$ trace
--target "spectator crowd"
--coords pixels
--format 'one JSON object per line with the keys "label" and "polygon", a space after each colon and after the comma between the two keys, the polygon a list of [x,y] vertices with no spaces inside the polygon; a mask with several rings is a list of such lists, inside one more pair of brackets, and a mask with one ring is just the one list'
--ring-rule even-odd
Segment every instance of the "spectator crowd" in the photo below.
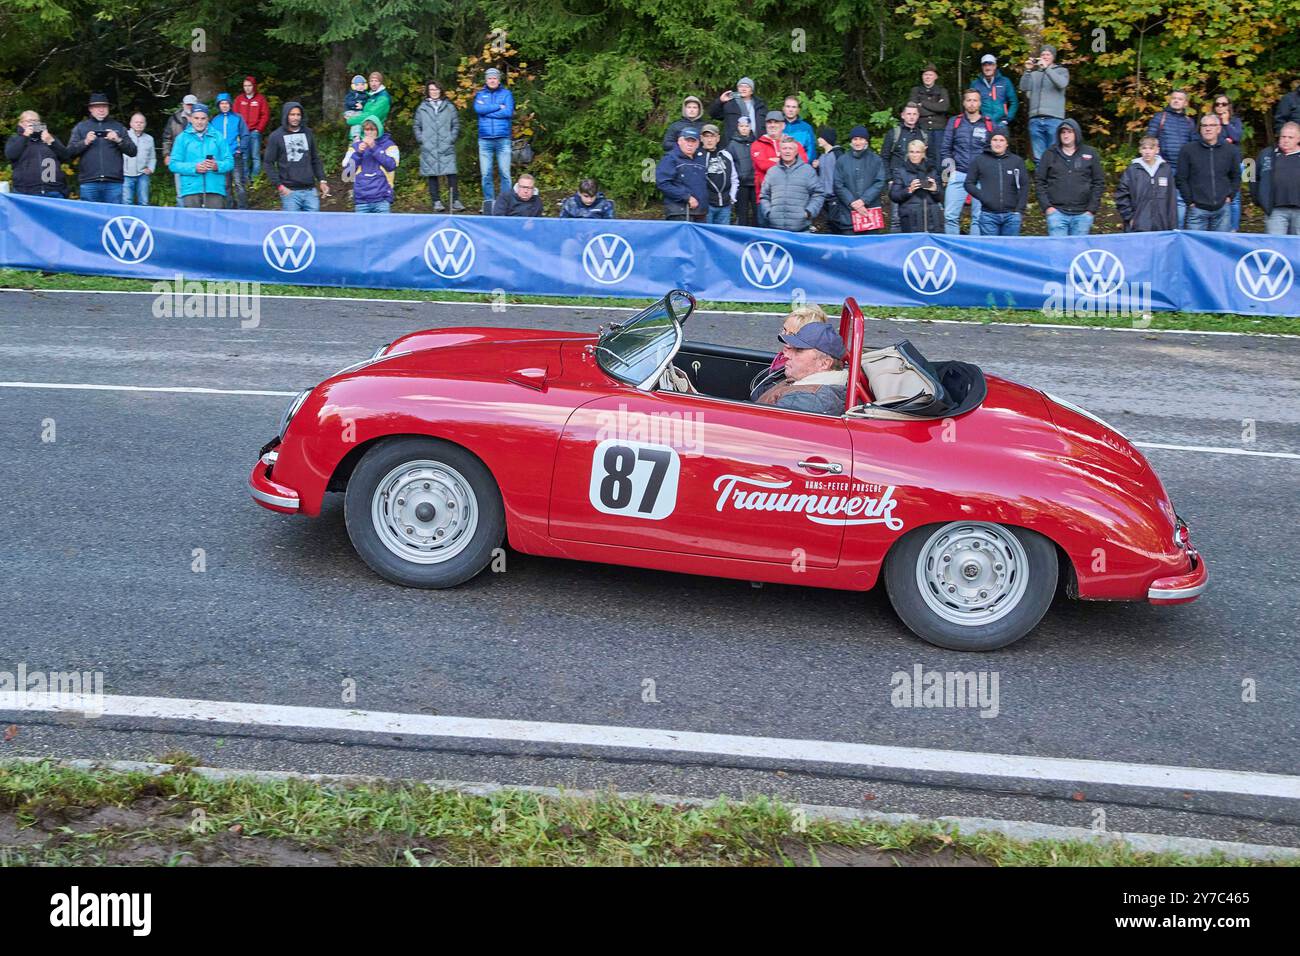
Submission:
{"label": "spectator crowd", "polygon": [[[970,235],[1018,236],[1032,195],[1045,215],[1048,236],[1088,235],[1108,187],[1102,158],[1067,110],[1070,75],[1052,45],[1021,64],[1019,83],[1004,75],[995,56],[983,54],[978,73],[955,102],[929,63],[876,151],[868,128],[855,124],[842,146],[832,125],[815,127],[802,117],[799,96],[786,96],[771,110],[748,76],[708,103],[694,95],[683,98],[680,115],[665,130],[655,176],[665,219],[853,235],[893,232],[960,232],[968,209]],[[286,211],[317,211],[330,189],[319,145],[301,101],[283,102],[277,127],[255,77],[247,75],[237,96],[222,91],[209,106],[191,93],[165,121],[159,147],[139,112],[124,126],[112,116],[108,97],[94,92],[65,145],[31,109],[23,112],[5,146],[15,193],[65,198],[71,192],[63,164],[76,164],[77,194],[82,201],[148,205],[152,178],[163,166],[173,178],[178,207],[248,209],[248,185],[263,173]],[[1113,186],[1114,203],[1127,232],[1179,229],[1230,232],[1241,226],[1242,126],[1228,97],[1219,94],[1200,115],[1177,89],[1148,123],[1138,153]],[[338,166],[357,213],[389,213],[402,155],[388,128],[392,99],[381,72],[353,76],[340,119],[349,127],[349,142]],[[546,214],[532,174],[511,175],[520,144],[514,137],[515,100],[499,69],[491,68],[473,99],[484,214],[521,218]],[[1257,153],[1249,189],[1271,235],[1300,235],[1300,86],[1282,98],[1274,112],[1275,144]],[[411,123],[432,211],[462,213],[456,146],[462,131],[460,110],[431,79]],[[561,218],[614,218],[614,203],[590,177],[558,205]],[[1011,149],[1013,124],[1023,111],[1034,171]]]}

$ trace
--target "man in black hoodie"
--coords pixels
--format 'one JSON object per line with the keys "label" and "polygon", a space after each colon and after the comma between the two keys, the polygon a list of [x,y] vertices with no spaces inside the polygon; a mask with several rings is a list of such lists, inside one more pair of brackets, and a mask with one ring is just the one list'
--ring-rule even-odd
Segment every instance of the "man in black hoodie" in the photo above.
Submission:
{"label": "man in black hoodie", "polygon": [[107,96],[101,93],[93,93],[88,103],[89,117],[76,125],[70,135],[67,152],[70,159],[81,157],[78,172],[80,198],[85,201],[105,203],[121,203],[123,198],[124,163],[122,157],[136,155],[137,147],[122,124],[109,118],[109,104]]}
{"label": "man in black hoodie", "polygon": [[263,165],[268,179],[280,195],[282,208],[287,211],[320,211],[320,198],[328,197],[329,189],[313,132],[307,125],[305,114],[300,102],[288,101],[282,107],[282,124],[268,138]]}
{"label": "man in black hoodie", "polygon": [[5,146],[5,156],[13,166],[12,187],[15,194],[36,195],[63,198],[67,196],[67,180],[60,164],[68,159],[67,147],[49,132],[36,112],[28,110],[20,114],[18,131],[9,137]]}
{"label": "man in black hoodie", "polygon": [[1241,157],[1238,145],[1220,140],[1223,125],[1216,114],[1206,114],[1199,121],[1199,139],[1190,141],[1184,146],[1176,172],[1177,188],[1186,205],[1185,228],[1190,231],[1232,232],[1231,204],[1239,189]]}
{"label": "man in black hoodie", "polygon": [[1038,200],[1047,215],[1048,236],[1071,236],[1088,235],[1099,206],[1105,183],[1104,171],[1096,151],[1083,143],[1079,123],[1067,117],[1058,128],[1056,142],[1043,153],[1036,170]]}
{"label": "man in black hoodie", "polygon": [[971,163],[964,185],[968,193],[982,204],[979,236],[1020,236],[1021,218],[1027,206],[1029,191],[1029,176],[1023,159],[1008,150],[1008,134],[1005,127],[995,127],[986,150]]}

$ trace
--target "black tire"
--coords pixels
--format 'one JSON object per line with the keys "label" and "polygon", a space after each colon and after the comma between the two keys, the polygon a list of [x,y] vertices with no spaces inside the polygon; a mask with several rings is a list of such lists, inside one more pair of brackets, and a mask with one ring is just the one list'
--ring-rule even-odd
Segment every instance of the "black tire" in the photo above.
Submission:
{"label": "black tire", "polygon": [[[906,626],[924,640],[942,648],[961,651],[991,651],[1011,644],[1029,634],[1044,616],[1055,595],[1059,570],[1056,548],[1049,539],[1027,529],[982,522],[952,522],[925,526],[912,531],[897,542],[887,556],[884,569],[886,588],[893,607]],[[940,533],[959,535],[969,530],[972,540],[978,540],[980,533],[1015,538],[1024,553],[1023,568],[1017,568],[1027,572],[1022,592],[1012,587],[998,619],[983,623],[957,623],[933,609],[931,602],[943,602],[937,588],[928,602],[918,578],[918,563],[922,561],[922,579],[929,579],[928,570],[932,563],[928,560],[946,539]]]}
{"label": "black tire", "polygon": [[[460,584],[479,574],[492,560],[494,549],[501,547],[505,533],[504,509],[498,487],[489,470],[474,455],[451,443],[431,438],[403,437],[383,440],[367,450],[350,477],[345,494],[345,522],[353,547],[368,566],[383,578],[400,585],[419,588],[449,588]],[[449,470],[458,479],[457,490],[465,493],[460,509],[463,516],[471,513],[466,506],[472,500],[474,518],[472,531],[467,523],[455,554],[432,564],[406,559],[385,543],[372,512],[380,482],[392,485],[392,473],[406,465],[425,461]]]}

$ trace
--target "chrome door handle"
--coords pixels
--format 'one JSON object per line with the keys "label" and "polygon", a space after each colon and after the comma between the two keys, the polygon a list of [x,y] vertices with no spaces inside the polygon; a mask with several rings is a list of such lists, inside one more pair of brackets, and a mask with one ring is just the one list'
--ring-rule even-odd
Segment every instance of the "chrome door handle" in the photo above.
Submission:
{"label": "chrome door handle", "polygon": [[810,470],[822,471],[831,474],[841,474],[843,470],[841,463],[813,461],[802,461],[798,463],[800,467]]}

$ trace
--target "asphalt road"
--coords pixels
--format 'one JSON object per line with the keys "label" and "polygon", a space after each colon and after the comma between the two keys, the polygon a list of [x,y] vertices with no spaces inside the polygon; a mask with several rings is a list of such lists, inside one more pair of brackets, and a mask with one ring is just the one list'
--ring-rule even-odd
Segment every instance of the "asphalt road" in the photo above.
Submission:
{"label": "asphalt road", "polygon": [[[250,502],[245,483],[258,446],[272,435],[286,398],[0,387],[0,487],[0,670],[103,670],[108,694],[341,707],[340,683],[356,680],[357,709],[611,725],[1294,774],[1300,772],[1300,626],[1288,533],[1300,520],[1300,460],[1191,451],[1147,450],[1211,568],[1210,592],[1186,607],[1058,603],[1031,637],[992,655],[962,655],[925,645],[900,625],[884,596],[769,586],[510,555],[506,569],[445,593],[404,590],[376,578],[350,550],[338,495],[317,520],[273,515]],[[147,759],[180,748],[213,765],[531,783],[699,795],[767,793],[794,800],[887,810],[1029,819],[1087,827],[1102,806],[1110,828],[1300,846],[1298,801],[1025,782],[736,759],[319,731],[27,714],[0,753]],[[242,330],[238,319],[155,318],[151,296],[0,293],[0,381],[289,391],[315,382],[407,330],[442,325],[501,325],[587,329],[611,316],[601,310],[263,298],[259,326]],[[869,342],[911,337],[930,358],[960,358],[1082,404],[1139,441],[1300,454],[1300,339],[871,322]],[[891,674],[918,665],[938,670],[999,672],[1000,713],[891,707]],[[687,334],[697,340],[774,348],[777,318],[699,314]],[[642,701],[644,680],[654,680],[658,704]],[[194,548],[205,550],[206,571],[192,571]],[[1254,681],[1256,701],[1243,702],[1243,680]]]}

